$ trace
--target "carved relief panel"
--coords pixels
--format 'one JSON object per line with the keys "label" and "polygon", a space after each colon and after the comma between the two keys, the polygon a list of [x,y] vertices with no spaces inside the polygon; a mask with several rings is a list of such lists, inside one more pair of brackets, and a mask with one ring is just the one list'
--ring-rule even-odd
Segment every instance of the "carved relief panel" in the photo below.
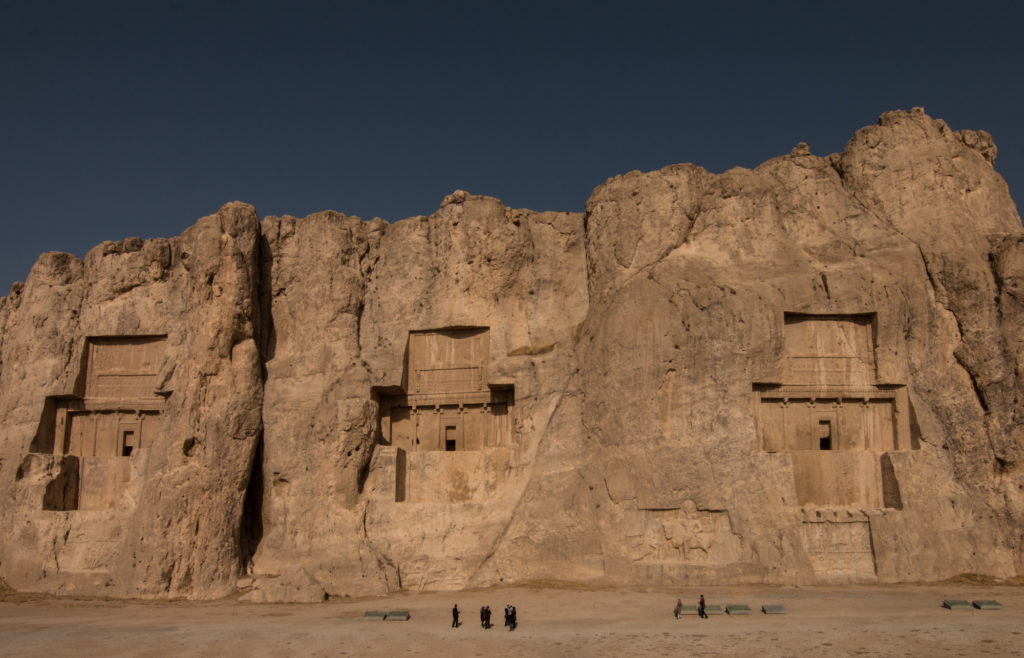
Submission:
{"label": "carved relief panel", "polygon": [[787,383],[820,386],[869,386],[873,384],[875,367],[872,322],[872,315],[820,315],[786,314],[784,318],[784,379]]}
{"label": "carved relief panel", "polygon": [[132,399],[154,399],[157,379],[164,355],[166,338],[161,336],[90,337],[87,342],[85,390],[84,398],[127,400]]}
{"label": "carved relief panel", "polygon": [[429,331],[409,332],[408,394],[474,392],[486,391],[485,375],[489,348],[489,331],[485,328],[469,328]]}

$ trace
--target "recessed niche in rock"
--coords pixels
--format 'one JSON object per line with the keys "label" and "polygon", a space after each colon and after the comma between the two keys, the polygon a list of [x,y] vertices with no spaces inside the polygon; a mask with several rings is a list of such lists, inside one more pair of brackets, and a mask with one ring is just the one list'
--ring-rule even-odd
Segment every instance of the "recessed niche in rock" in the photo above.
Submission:
{"label": "recessed niche in rock", "polygon": [[478,450],[507,444],[511,433],[510,409],[514,404],[514,389],[510,386],[489,385],[486,380],[489,354],[489,328],[455,328],[410,332],[402,386],[378,389],[380,408],[380,429],[383,442],[406,451],[455,451]]}
{"label": "recessed niche in rock", "polygon": [[847,581],[851,578],[870,579],[876,576],[876,566],[871,541],[870,524],[868,519],[862,512],[850,513],[826,513],[816,511],[805,514],[802,525],[801,539],[815,575],[824,581],[832,580]]}
{"label": "recessed niche in rock", "polygon": [[780,381],[754,384],[756,428],[761,450],[769,453],[790,452],[799,505],[882,507],[899,507],[898,485],[891,468],[885,474],[883,458],[887,452],[911,449],[907,395],[904,384],[877,381],[875,355],[875,318],[874,314],[841,315],[784,314],[784,347]]}
{"label": "recessed niche in rock", "polygon": [[58,457],[67,455],[78,457],[78,496],[64,496],[61,500],[74,501],[73,505],[55,507],[49,495],[43,509],[105,509],[113,507],[130,476],[129,462],[158,431],[159,416],[164,407],[166,391],[158,390],[166,343],[166,336],[118,336],[114,337],[90,337],[86,341],[73,395],[48,397],[39,427],[31,448],[33,452],[51,453]]}

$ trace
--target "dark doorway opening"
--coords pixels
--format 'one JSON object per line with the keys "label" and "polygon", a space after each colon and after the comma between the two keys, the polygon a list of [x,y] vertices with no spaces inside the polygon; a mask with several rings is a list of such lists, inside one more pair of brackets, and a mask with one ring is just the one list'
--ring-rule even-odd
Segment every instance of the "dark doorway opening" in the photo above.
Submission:
{"label": "dark doorway opening", "polygon": [[831,421],[827,420],[821,420],[819,423],[819,450],[832,450],[832,438]]}
{"label": "dark doorway opening", "polygon": [[123,430],[121,437],[121,456],[126,457],[130,457],[132,454],[135,441],[135,434],[134,430]]}

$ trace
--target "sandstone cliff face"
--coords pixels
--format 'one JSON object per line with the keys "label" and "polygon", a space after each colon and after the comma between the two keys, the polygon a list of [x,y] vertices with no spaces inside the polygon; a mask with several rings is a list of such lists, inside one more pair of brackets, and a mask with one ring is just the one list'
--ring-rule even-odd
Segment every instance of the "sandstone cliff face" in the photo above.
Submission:
{"label": "sandstone cliff face", "polygon": [[[2,437],[3,539],[0,556],[3,577],[15,588],[125,596],[224,596],[236,588],[241,508],[254,448],[261,429],[262,383],[256,337],[260,322],[255,294],[258,268],[258,220],[250,207],[231,203],[174,239],[100,244],[83,261],[63,254],[44,254],[23,286],[3,301]],[[131,352],[125,362],[138,357],[138,342],[102,338],[153,337],[142,346],[152,350],[145,401],[117,393],[88,396],[87,372],[91,346],[111,347],[110,379],[135,375],[130,364],[118,363],[121,347]],[[124,445],[97,447],[107,436],[121,441],[130,434],[135,453],[123,458]],[[54,441],[59,416],[66,439]]]}
{"label": "sandstone cliff face", "polygon": [[19,589],[133,596],[218,597],[241,588],[251,600],[321,600],[326,594],[363,594],[408,589],[449,589],[542,579],[641,586],[727,581],[785,583],[934,580],[969,572],[1004,578],[1024,574],[1021,371],[1024,354],[1024,230],[1004,183],[992,167],[996,149],[986,132],[956,131],[918,111],[888,113],[853,137],[843,154],[817,158],[804,145],[755,169],[714,174],[689,164],[613,178],[595,190],[583,214],[513,210],[490,198],[455,192],[435,214],[389,224],[332,213],[258,220],[252,207],[231,203],[174,239],[104,243],[84,259],[47,253],[0,304],[0,576]]}
{"label": "sandstone cliff face", "polygon": [[[982,153],[969,147],[943,123],[917,112],[885,114],[878,125],[859,131],[843,154],[820,159],[799,148],[752,171],[736,169],[716,177],[689,165],[617,177],[596,190],[586,206],[590,307],[578,353],[583,431],[574,434],[575,477],[538,478],[514,524],[523,551],[504,551],[504,569],[543,579],[587,564],[590,576],[610,581],[702,582],[725,579],[774,582],[930,580],[967,572],[1007,577],[1020,571],[1021,498],[1018,359],[1018,296],[1006,286],[1021,240],[1020,220],[1003,184]],[[784,356],[789,317],[815,316],[873,318],[874,383],[906,387],[907,404],[895,402],[907,435],[892,450],[862,450],[896,483],[890,500],[875,505],[851,495],[843,504],[828,504],[828,488],[867,478],[869,473],[830,473],[837,478],[815,483],[815,470],[829,471],[811,450],[767,450],[758,424],[771,422],[751,409],[751,384],[786,382]],[[792,390],[792,399],[823,397],[831,409],[870,397],[861,387],[844,392],[817,380],[812,392]],[[546,542],[546,490],[563,489],[569,528]]]}
{"label": "sandstone cliff face", "polygon": [[[264,292],[274,327],[266,352],[264,536],[252,565],[257,579],[256,598],[277,597],[282,582],[311,577],[327,592],[385,591],[401,587],[462,587],[490,554],[512,516],[535,464],[534,454],[574,368],[574,332],[587,312],[582,222],[579,214],[526,212],[506,209],[497,200],[456,193],[433,216],[413,218],[392,225],[324,214],[301,219],[268,217],[262,224],[272,269]],[[408,496],[396,502],[394,459],[379,443],[378,408],[381,397],[402,387],[410,332],[451,327],[489,327],[488,383],[514,385],[514,426],[503,439],[480,449],[455,452],[409,451],[407,461]],[[307,574],[294,574],[296,564]]]}

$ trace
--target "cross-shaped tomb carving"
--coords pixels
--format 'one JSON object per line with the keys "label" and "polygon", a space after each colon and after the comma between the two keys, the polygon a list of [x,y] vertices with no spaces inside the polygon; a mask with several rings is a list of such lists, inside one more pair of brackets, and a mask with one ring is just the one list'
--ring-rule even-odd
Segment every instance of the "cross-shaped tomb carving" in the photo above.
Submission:
{"label": "cross-shaped tomb carving", "polygon": [[511,432],[510,410],[514,405],[514,387],[487,384],[487,369],[489,357],[489,329],[485,327],[460,327],[409,332],[402,386],[379,390],[381,439],[385,443],[407,451],[465,451],[507,445]]}
{"label": "cross-shaped tomb carving", "polygon": [[802,505],[881,507],[899,507],[899,496],[888,453],[911,449],[907,393],[903,382],[879,382],[876,373],[876,314],[832,315],[786,313],[783,317],[783,353],[778,381],[754,383],[754,414],[760,450],[770,453],[791,453],[798,501]]}
{"label": "cross-shaped tomb carving", "polygon": [[77,486],[55,487],[64,492],[57,501],[52,494],[44,503],[45,510],[100,509],[113,507],[130,477],[129,463],[158,433],[159,418],[169,392],[164,389],[166,336],[110,336],[88,338],[85,342],[79,371],[72,394],[47,397],[42,418],[30,450],[34,453],[51,454],[63,464],[61,471],[71,481],[77,481]]}

